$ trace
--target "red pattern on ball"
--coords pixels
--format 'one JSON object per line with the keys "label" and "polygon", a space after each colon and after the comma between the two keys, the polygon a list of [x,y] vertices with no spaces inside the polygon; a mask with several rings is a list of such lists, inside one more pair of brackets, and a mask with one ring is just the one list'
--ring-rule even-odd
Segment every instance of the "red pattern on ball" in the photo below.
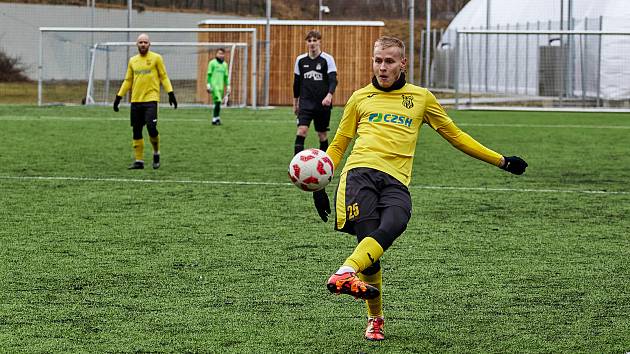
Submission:
{"label": "red pattern on ball", "polygon": [[334,166],[330,158],[326,156],[327,157],[322,158],[321,161],[330,165],[331,171],[334,171]]}
{"label": "red pattern on ball", "polygon": [[301,170],[300,167],[296,164],[295,164],[291,167],[293,167],[294,174],[297,179],[298,177],[299,179]]}
{"label": "red pattern on ball", "polygon": [[320,160],[317,165],[317,172],[321,175],[326,175],[326,170],[325,170],[323,162]]}
{"label": "red pattern on ball", "polygon": [[290,179],[293,183],[297,182],[297,179],[294,177],[293,177],[289,172],[288,175]]}
{"label": "red pattern on ball", "polygon": [[312,176],[310,176],[306,178],[302,181],[305,184],[318,184],[319,182],[319,181],[316,177]]}
{"label": "red pattern on ball", "polygon": [[315,158],[317,157],[313,155],[309,155],[307,156],[300,156],[300,160],[304,162],[306,162]]}

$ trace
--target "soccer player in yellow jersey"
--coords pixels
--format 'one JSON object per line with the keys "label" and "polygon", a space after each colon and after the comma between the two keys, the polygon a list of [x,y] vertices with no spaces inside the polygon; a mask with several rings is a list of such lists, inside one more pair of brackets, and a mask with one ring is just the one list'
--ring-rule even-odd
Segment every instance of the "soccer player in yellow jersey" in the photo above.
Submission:
{"label": "soccer player in yellow jersey", "polygon": [[146,124],[153,150],[153,162],[152,167],[157,170],[160,166],[159,133],[157,129],[158,109],[158,104],[160,97],[160,83],[168,93],[170,105],[177,109],[177,103],[170,80],[167,74],[162,57],[158,54],[149,50],[150,46],[150,41],[147,34],[140,34],[136,42],[139,54],[130,58],[125,78],[112,106],[115,112],[119,111],[118,107],[123,96],[131,89],[131,108],[130,117],[133,134],[132,146],[134,151],[135,159],[128,169],[144,169],[144,140],[142,134],[143,128]]}
{"label": "soccer player in yellow jersey", "polygon": [[[506,157],[483,146],[455,125],[430,91],[406,82],[404,73],[407,63],[403,41],[392,37],[381,37],[374,43],[372,83],[354,92],[347,102],[336,134],[327,151],[335,166],[339,164],[352,139],[357,139],[341,173],[336,196],[336,230],[356,235],[358,243],[354,251],[327,283],[327,288],[334,294],[348,294],[366,301],[369,322],[364,336],[369,340],[383,340],[382,273],[379,260],[382,255],[405,230],[411,215],[411,198],[408,190],[416,144],[421,126],[426,123],[456,148],[473,157],[518,175],[525,171],[527,163],[518,156]],[[327,221],[331,206],[324,190],[314,193],[315,206],[323,221]]]}

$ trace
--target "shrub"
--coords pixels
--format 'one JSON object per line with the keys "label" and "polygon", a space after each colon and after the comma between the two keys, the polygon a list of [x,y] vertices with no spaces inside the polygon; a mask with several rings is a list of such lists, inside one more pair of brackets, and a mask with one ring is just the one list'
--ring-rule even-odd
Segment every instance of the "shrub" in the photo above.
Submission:
{"label": "shrub", "polygon": [[29,81],[29,79],[25,73],[26,68],[19,57],[11,57],[2,50],[0,50],[0,82],[18,82]]}

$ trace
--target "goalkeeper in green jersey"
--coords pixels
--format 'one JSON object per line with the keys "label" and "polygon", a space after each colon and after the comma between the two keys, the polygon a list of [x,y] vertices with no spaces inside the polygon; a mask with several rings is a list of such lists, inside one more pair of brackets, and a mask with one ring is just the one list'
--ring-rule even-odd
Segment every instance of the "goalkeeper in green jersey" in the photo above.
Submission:
{"label": "goalkeeper in green jersey", "polygon": [[[347,294],[366,300],[368,320],[365,336],[367,340],[384,340],[384,316],[382,301],[382,269],[380,263],[381,256],[406,229],[412,210],[409,186],[417,140],[422,126],[426,124],[456,148],[472,157],[517,175],[524,173],[528,163],[516,156],[506,157],[485,147],[457,127],[430,91],[406,82],[404,73],[407,63],[403,41],[392,37],[381,37],[374,44],[372,63],[374,76],[370,84],[354,92],[347,102],[336,134],[327,151],[336,168],[340,164],[345,152],[354,138],[354,145],[341,172],[335,200],[335,229],[356,236],[358,244],[352,253],[328,280],[327,287],[330,292],[337,294]],[[326,192],[322,190],[313,194],[316,209],[322,220],[326,221],[330,212],[330,204]],[[443,165],[447,167],[453,161],[445,161]]]}
{"label": "goalkeeper in green jersey", "polygon": [[132,144],[135,156],[135,160],[128,169],[144,169],[144,140],[142,134],[144,125],[146,125],[153,151],[153,162],[152,166],[155,170],[160,167],[159,133],[157,129],[158,111],[158,104],[160,97],[160,84],[165,88],[169,98],[169,104],[177,109],[177,102],[161,55],[149,50],[150,46],[150,41],[147,34],[139,34],[136,43],[139,54],[130,58],[125,78],[112,106],[115,112],[119,111],[119,105],[123,96],[131,89],[131,110],[130,117],[133,134]]}
{"label": "goalkeeper in green jersey", "polygon": [[230,91],[229,72],[228,65],[225,61],[225,51],[223,48],[219,48],[216,52],[215,58],[209,61],[207,75],[207,92],[210,93],[214,107],[213,112],[212,125],[221,125],[220,113],[221,105],[224,99],[228,97]]}

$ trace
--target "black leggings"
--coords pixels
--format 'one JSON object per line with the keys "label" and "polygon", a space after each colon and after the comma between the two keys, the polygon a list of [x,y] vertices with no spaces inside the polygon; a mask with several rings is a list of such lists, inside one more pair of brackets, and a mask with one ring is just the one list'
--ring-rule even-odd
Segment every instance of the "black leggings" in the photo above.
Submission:
{"label": "black leggings", "polygon": [[[396,206],[390,206],[381,210],[380,219],[373,219],[361,221],[355,225],[355,229],[357,236],[357,241],[360,242],[367,236],[371,236],[380,244],[384,251],[388,249],[392,245],[393,241],[405,231],[410,217],[404,209]],[[380,260],[361,272],[365,275],[372,275],[377,273],[380,269]]]}
{"label": "black leggings", "polygon": [[136,102],[131,104],[131,108],[130,117],[134,140],[142,139],[143,128],[146,124],[148,133],[150,137],[157,137],[159,133],[157,129],[157,116],[158,106],[157,102],[153,101],[151,102]]}
{"label": "black leggings", "polygon": [[[137,124],[132,127],[133,133],[133,139],[135,140],[142,139],[143,125],[139,124]],[[152,125],[147,125],[147,130],[150,137],[157,137],[159,133],[155,124],[150,124]]]}

